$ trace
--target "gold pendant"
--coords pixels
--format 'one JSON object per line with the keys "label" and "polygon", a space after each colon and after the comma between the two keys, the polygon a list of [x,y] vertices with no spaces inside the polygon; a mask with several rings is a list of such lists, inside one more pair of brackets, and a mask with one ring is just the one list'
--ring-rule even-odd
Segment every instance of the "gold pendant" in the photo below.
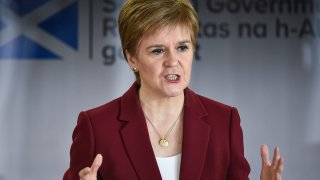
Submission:
{"label": "gold pendant", "polygon": [[160,139],[159,144],[161,147],[167,147],[169,144],[168,140],[164,139]]}

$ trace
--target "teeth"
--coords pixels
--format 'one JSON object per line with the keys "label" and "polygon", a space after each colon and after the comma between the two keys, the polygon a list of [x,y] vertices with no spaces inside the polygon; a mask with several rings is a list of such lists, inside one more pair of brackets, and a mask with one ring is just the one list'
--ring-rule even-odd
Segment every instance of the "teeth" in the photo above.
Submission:
{"label": "teeth", "polygon": [[177,80],[178,78],[178,76],[174,74],[169,74],[171,75],[167,75],[166,79],[173,81]]}

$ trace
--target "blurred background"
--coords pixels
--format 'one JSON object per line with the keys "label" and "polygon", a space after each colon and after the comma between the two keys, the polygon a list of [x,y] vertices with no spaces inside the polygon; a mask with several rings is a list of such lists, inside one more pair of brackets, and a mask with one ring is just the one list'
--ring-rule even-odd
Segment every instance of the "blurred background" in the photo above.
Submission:
{"label": "blurred background", "polygon": [[[134,77],[123,57],[117,29],[117,15],[124,1],[108,0],[0,0],[0,180],[10,180],[61,179],[68,166],[72,132],[76,124],[78,113],[105,103],[123,94],[133,83]],[[238,108],[244,133],[245,154],[251,166],[251,179],[259,179],[261,163],[260,156],[260,144],[267,143],[271,149],[278,145],[286,163],[283,179],[298,180],[304,179],[317,180],[320,176],[320,42],[320,3],[316,0],[304,1],[290,0],[286,1],[250,0],[194,0],[193,3],[199,14],[201,23],[198,41],[198,46],[193,65],[193,71],[190,86],[197,93]]]}

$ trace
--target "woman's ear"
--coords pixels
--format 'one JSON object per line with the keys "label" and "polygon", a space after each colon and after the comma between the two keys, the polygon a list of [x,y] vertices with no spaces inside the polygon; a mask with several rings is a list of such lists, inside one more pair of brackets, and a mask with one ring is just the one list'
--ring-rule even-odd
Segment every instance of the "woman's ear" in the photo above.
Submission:
{"label": "woman's ear", "polygon": [[132,55],[127,51],[129,50],[125,50],[126,57],[129,64],[131,68],[131,69],[136,68],[138,68],[138,65],[136,57]]}

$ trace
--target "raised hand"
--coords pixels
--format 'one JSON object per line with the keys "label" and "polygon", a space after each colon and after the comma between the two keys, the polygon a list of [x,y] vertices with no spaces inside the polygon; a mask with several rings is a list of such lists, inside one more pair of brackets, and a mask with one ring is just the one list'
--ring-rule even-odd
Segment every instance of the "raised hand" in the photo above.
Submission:
{"label": "raised hand", "polygon": [[87,167],[81,170],[79,173],[80,180],[96,180],[97,178],[97,174],[98,170],[102,163],[102,156],[101,154],[97,154],[91,166],[92,167]]}
{"label": "raised hand", "polygon": [[261,146],[261,150],[262,166],[260,178],[260,180],[281,180],[282,178],[282,174],[284,166],[284,160],[280,155],[279,149],[277,146],[274,150],[274,154],[271,165],[269,159],[269,157],[268,146],[264,144],[262,145]]}

